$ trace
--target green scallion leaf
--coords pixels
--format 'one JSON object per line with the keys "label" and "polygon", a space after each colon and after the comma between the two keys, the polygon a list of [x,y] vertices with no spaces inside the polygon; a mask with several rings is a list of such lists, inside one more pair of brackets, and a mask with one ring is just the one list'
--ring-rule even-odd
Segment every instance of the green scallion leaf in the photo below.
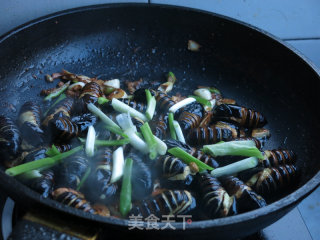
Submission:
{"label": "green scallion leaf", "polygon": [[211,108],[212,107],[212,103],[210,101],[198,96],[191,95],[187,97],[191,97],[195,99],[196,99],[196,101],[203,105],[207,106]]}
{"label": "green scallion leaf", "polygon": [[168,152],[174,156],[182,160],[187,164],[192,163],[190,162],[195,162],[199,168],[200,172],[207,170],[211,170],[215,169],[211,167],[204,163],[198,159],[194,157],[180,148],[179,147],[175,147],[168,150]]}
{"label": "green scallion leaf", "polygon": [[254,141],[250,140],[246,140],[244,141],[233,141],[216,144],[208,145],[204,145],[202,151],[211,155],[216,156],[223,156],[230,155],[237,156],[256,157],[260,159],[264,159],[262,154],[258,148],[256,148]]}
{"label": "green scallion leaf", "polygon": [[173,113],[169,113],[168,118],[169,123],[170,135],[171,133],[171,138],[175,140],[177,139],[175,130],[173,122],[174,121],[174,117]]}
{"label": "green scallion leaf", "polygon": [[56,155],[60,154],[60,152],[56,147],[55,145],[52,145],[52,147],[46,151],[46,155],[50,157],[52,157]]}
{"label": "green scallion leaf", "polygon": [[30,162],[25,163],[8,169],[5,172],[6,174],[11,176],[15,176],[34,170],[43,170],[51,167],[61,162],[61,160],[62,160],[83,149],[83,146],[79,146],[69,151],[62,153],[59,154],[52,157],[45,158]]}
{"label": "green scallion leaf", "polygon": [[126,216],[129,212],[131,208],[132,204],[131,205],[132,186],[131,182],[132,168],[133,162],[131,158],[127,158],[125,162],[124,173],[122,181],[122,185],[120,195],[120,206],[119,204],[120,213],[123,215],[121,216]]}

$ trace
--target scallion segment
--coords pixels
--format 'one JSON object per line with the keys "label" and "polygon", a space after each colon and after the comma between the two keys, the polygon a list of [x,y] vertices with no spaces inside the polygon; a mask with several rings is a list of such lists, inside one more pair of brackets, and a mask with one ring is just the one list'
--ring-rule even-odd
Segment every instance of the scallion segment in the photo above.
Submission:
{"label": "scallion segment", "polygon": [[107,116],[98,108],[92,103],[89,103],[87,106],[88,110],[90,111],[97,116],[108,126],[110,126],[121,131],[120,127]]}
{"label": "scallion segment", "polygon": [[186,143],[185,140],[182,130],[178,122],[179,121],[175,121],[174,119],[173,124],[174,128],[176,133],[176,135],[179,141],[183,143]]}
{"label": "scallion segment", "polygon": [[89,176],[91,172],[91,169],[92,168],[88,167],[79,184],[78,185],[76,190],[79,191]]}
{"label": "scallion segment", "polygon": [[146,121],[140,128],[142,134],[149,148],[149,158],[153,160],[154,159],[157,157],[157,142],[154,136],[148,123]]}
{"label": "scallion segment", "polygon": [[52,147],[47,150],[46,153],[47,156],[52,157],[56,155],[60,154],[59,150],[58,150],[54,144],[53,143]]}
{"label": "scallion segment", "polygon": [[128,144],[130,142],[129,138],[123,138],[125,139],[115,140],[96,140],[95,142],[95,146],[122,146]]}
{"label": "scallion segment", "polygon": [[235,141],[225,142],[217,144],[208,145],[204,145],[202,151],[211,155],[216,156],[223,156],[230,155],[237,156],[256,157],[260,159],[263,159],[263,155],[255,145],[254,141],[250,140],[245,140],[243,141]]}
{"label": "scallion segment", "polygon": [[69,151],[62,153],[59,154],[52,157],[45,158],[30,162],[25,163],[8,169],[5,172],[6,174],[11,176],[15,176],[34,170],[43,170],[51,167],[57,164],[62,160],[83,149],[82,145],[77,147]]}
{"label": "scallion segment", "polygon": [[115,110],[122,113],[127,113],[128,111],[130,115],[134,117],[137,117],[144,121],[147,121],[147,119],[145,115],[139,112],[128,105],[122,102],[115,98],[113,98],[111,104]]}
{"label": "scallion segment", "polygon": [[211,108],[213,107],[211,101],[205,99],[201,97],[197,96],[190,95],[189,97],[193,98],[198,102],[203,105]]}
{"label": "scallion segment", "polygon": [[169,113],[168,118],[170,132],[171,138],[175,140],[177,139],[175,130],[173,122],[174,122],[174,117],[173,113]]}
{"label": "scallion segment", "polygon": [[156,106],[156,101],[155,97],[151,95],[151,93],[148,89],[144,90],[146,91],[147,105],[146,113],[145,114],[148,120],[152,120],[153,117],[155,112]]}
{"label": "scallion segment", "polygon": [[132,187],[131,178],[132,172],[132,168],[133,162],[131,158],[127,158],[125,162],[124,172],[124,176],[123,176],[121,189],[120,196],[120,206],[119,204],[120,213],[123,215],[121,216],[126,216],[129,212],[131,208],[132,204],[131,203]]}
{"label": "scallion segment", "polygon": [[130,116],[129,113],[122,113],[124,114],[120,114],[116,117],[117,121],[121,127],[124,131],[124,133],[129,139],[131,145],[136,149],[142,152],[143,153],[148,153],[149,151],[148,145],[137,135],[138,133],[135,125],[133,124]]}
{"label": "scallion segment", "polygon": [[129,138],[128,137],[120,128],[116,128],[111,126],[105,126],[106,129],[115,134],[117,134],[125,138]]}
{"label": "scallion segment", "polygon": [[252,168],[256,167],[258,164],[259,163],[258,158],[254,157],[250,157],[234,163],[227,165],[223,167],[217,168],[211,171],[211,175],[215,177],[220,177],[232,175],[239,172]]}
{"label": "scallion segment", "polygon": [[112,183],[117,181],[122,177],[123,173],[124,162],[123,147],[120,147],[114,151],[113,154],[113,161],[112,174],[110,182]]}
{"label": "scallion segment", "polygon": [[89,126],[88,130],[87,135],[85,146],[85,150],[86,154],[88,157],[92,157],[94,156],[94,152],[95,142],[96,134],[95,130],[93,126]]}
{"label": "scallion segment", "polygon": [[186,98],[179,102],[175,104],[169,108],[169,112],[175,113],[178,110],[183,107],[196,101],[196,99],[192,97],[187,97],[189,98]]}
{"label": "scallion segment", "polygon": [[54,90],[54,91],[44,98],[45,102],[46,101],[52,100],[52,99],[57,97],[61,94],[69,87],[70,83],[70,81],[66,83],[60,87]]}
{"label": "scallion segment", "polygon": [[[127,138],[123,138],[125,139],[113,140],[100,140],[96,139],[95,142],[95,147],[106,146],[122,146],[129,143],[131,141]],[[87,141],[83,138],[78,138],[81,143],[85,143]]]}
{"label": "scallion segment", "polygon": [[98,104],[101,105],[105,104],[106,103],[110,101],[108,99],[103,97],[99,97],[98,100]]}
{"label": "scallion segment", "polygon": [[154,136],[157,143],[157,151],[159,155],[165,155],[167,151],[167,147],[166,143],[162,141],[162,140],[155,136]]}
{"label": "scallion segment", "polygon": [[204,163],[198,159],[194,157],[180,148],[179,147],[175,147],[168,150],[168,152],[174,156],[182,160],[187,164],[192,163],[190,162],[195,162],[199,168],[200,172],[207,170],[213,170],[213,168]]}

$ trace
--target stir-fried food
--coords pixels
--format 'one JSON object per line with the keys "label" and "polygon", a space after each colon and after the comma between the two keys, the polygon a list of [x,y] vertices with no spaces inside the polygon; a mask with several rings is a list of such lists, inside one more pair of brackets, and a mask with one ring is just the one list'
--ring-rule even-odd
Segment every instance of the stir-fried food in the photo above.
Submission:
{"label": "stir-fried food", "polygon": [[6,173],[22,182],[46,198],[50,198],[83,211],[108,217],[127,218],[132,215],[140,215],[145,218],[151,215],[161,218],[165,215],[191,214],[197,220],[220,218],[242,213],[263,207],[280,197],[282,193],[296,185],[299,175],[299,169],[296,165],[297,157],[293,151],[285,149],[263,149],[271,134],[265,126],[267,122],[266,117],[260,112],[244,106],[237,105],[235,100],[225,98],[217,88],[203,86],[193,89],[184,95],[175,91],[176,76],[170,71],[165,81],[159,84],[150,83],[141,79],[137,81],[102,80],[64,71],[47,76],[48,83],[60,80],[56,88],[41,91],[45,103],[27,102],[22,105],[16,120],[0,115],[0,143],[1,163],[7,168]]}

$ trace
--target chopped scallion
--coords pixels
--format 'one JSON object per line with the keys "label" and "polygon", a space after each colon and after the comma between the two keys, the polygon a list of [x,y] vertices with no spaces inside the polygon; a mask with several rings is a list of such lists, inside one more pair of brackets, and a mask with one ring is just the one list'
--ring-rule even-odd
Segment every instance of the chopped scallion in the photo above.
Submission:
{"label": "chopped scallion", "polygon": [[148,123],[146,121],[140,128],[142,134],[149,148],[149,158],[153,160],[154,159],[157,157],[157,142],[152,132]]}
{"label": "chopped scallion", "polygon": [[186,143],[185,140],[182,130],[178,122],[179,121],[175,121],[174,119],[173,124],[174,128],[176,133],[176,135],[179,141],[183,143]]}
{"label": "chopped scallion", "polygon": [[171,138],[175,140],[177,139],[175,130],[173,122],[174,121],[174,117],[173,113],[169,113],[168,118],[170,132]]}
{"label": "chopped scallion", "polygon": [[190,162],[195,162],[199,168],[200,172],[207,170],[213,170],[213,168],[204,163],[198,159],[194,157],[180,148],[179,147],[175,147],[168,150],[168,152],[174,156],[182,160],[187,164],[192,163]]}
{"label": "chopped scallion", "polygon": [[113,154],[113,163],[112,174],[110,182],[112,183],[117,181],[122,177],[123,173],[124,162],[123,147],[120,147],[114,151]]}
{"label": "chopped scallion", "polygon": [[196,101],[196,99],[192,97],[187,97],[189,98],[186,98],[179,102],[175,104],[169,108],[169,112],[175,113],[178,110],[183,107]]}
{"label": "chopped scallion", "polygon": [[147,119],[144,114],[141,113],[134,109],[128,105],[122,102],[115,98],[113,98],[111,104],[116,111],[120,112],[125,113],[129,112],[130,115],[134,117],[137,117],[144,121],[147,121]]}
{"label": "chopped scallion", "polygon": [[61,94],[69,87],[70,83],[70,81],[66,83],[60,87],[54,90],[54,91],[44,98],[45,102],[46,101],[52,100],[52,99],[57,97]]}
{"label": "chopped scallion", "polygon": [[221,156],[230,155],[239,156],[256,157],[260,159],[263,159],[263,155],[255,145],[254,141],[250,140],[247,140],[243,141],[234,141],[219,143],[220,144],[204,145],[203,147],[203,151],[214,156]]}
{"label": "chopped scallion", "polygon": [[120,212],[122,215],[122,216],[126,216],[130,210],[132,205],[131,203],[132,187],[131,178],[132,172],[132,168],[133,162],[131,158],[127,158],[125,162],[124,171],[124,176],[123,176],[121,189],[120,196],[120,202],[119,206]]}
{"label": "chopped scallion", "polygon": [[52,157],[45,158],[34,161],[29,162],[10,168],[5,171],[6,174],[11,176],[15,176],[34,170],[39,170],[39,169],[43,170],[51,167],[61,162],[61,160],[66,158],[79,151],[84,148],[81,146],[79,146],[69,151],[62,153],[59,154]]}
{"label": "chopped scallion", "polygon": [[223,167],[217,168],[211,171],[211,175],[215,177],[219,177],[232,175],[239,172],[252,168],[256,167],[258,164],[258,158],[254,157],[250,157],[234,163],[227,165]]}

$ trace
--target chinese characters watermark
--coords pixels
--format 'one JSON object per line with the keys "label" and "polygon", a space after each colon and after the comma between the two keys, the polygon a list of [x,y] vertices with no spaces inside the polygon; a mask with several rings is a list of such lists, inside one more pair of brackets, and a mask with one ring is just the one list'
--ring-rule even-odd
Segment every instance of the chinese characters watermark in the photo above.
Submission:
{"label": "chinese characters watermark", "polygon": [[[183,230],[185,230],[186,224],[191,224],[192,222],[192,215],[176,215],[178,216],[170,215],[162,215],[161,219],[156,216],[152,214],[147,217],[143,219],[143,218],[140,214],[136,216],[137,215],[131,215],[129,216],[128,229],[130,230],[134,229],[145,230],[143,229],[150,230],[159,230],[170,229],[175,230],[176,228],[171,224],[173,223],[180,219],[182,220],[183,228]],[[160,222],[165,224],[161,228],[159,224]]]}

